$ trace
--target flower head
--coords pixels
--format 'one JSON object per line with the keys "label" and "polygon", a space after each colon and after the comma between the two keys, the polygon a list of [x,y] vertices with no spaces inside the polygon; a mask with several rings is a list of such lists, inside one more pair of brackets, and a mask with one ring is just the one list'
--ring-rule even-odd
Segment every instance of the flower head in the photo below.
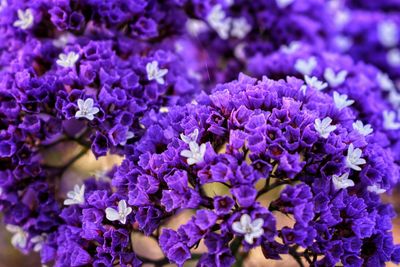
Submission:
{"label": "flower head", "polygon": [[394,111],[386,111],[386,109],[383,113],[383,127],[387,130],[395,130],[400,129],[400,122],[397,122],[396,119],[396,112]]}
{"label": "flower head", "polygon": [[346,159],[346,166],[352,169],[357,171],[361,171],[361,168],[358,166],[366,163],[366,160],[362,158],[361,159],[362,152],[363,151],[359,148],[354,149],[354,145],[351,143],[348,148]]}
{"label": "flower head", "polygon": [[295,63],[295,64],[294,68],[300,73],[304,75],[310,76],[316,67],[317,65],[317,61],[315,57],[311,57],[307,59],[298,59]]}
{"label": "flower head", "polygon": [[320,134],[320,136],[326,139],[330,134],[331,132],[335,131],[337,127],[335,125],[331,125],[332,121],[333,120],[329,117],[327,117],[322,120],[322,121],[318,118],[315,120],[314,127],[316,131]]}
{"label": "flower head", "polygon": [[352,124],[354,130],[355,130],[361,134],[365,136],[366,136],[372,133],[373,131],[373,130],[370,124],[368,124],[364,125],[362,121],[358,120]]}
{"label": "flower head", "polygon": [[235,18],[237,19],[232,19],[232,25],[231,36],[235,37],[239,39],[243,39],[251,30],[252,29],[250,24],[249,24],[245,18]]}
{"label": "flower head", "polygon": [[80,99],[79,98],[77,102],[79,110],[75,112],[75,118],[85,118],[89,120],[93,120],[94,119],[94,115],[98,113],[99,112],[99,108],[93,106],[94,104],[94,102],[92,98],[89,98],[85,100]]}
{"label": "flower head", "polygon": [[264,232],[263,228],[264,220],[260,218],[253,220],[251,218],[248,214],[243,214],[238,222],[234,222],[232,225],[232,228],[236,233],[243,234],[246,242],[251,245],[254,241],[254,239],[256,239],[262,236]]}
{"label": "flower head", "polygon": [[57,59],[56,63],[60,66],[66,68],[73,68],[78,60],[80,55],[72,51],[67,54],[62,53],[59,55],[59,59]]}
{"label": "flower head", "polygon": [[386,192],[386,190],[379,187],[379,186],[375,184],[371,186],[369,186],[367,187],[367,191],[378,194],[382,194]]}
{"label": "flower head", "polygon": [[337,175],[333,175],[332,177],[332,181],[334,186],[336,190],[345,189],[349,187],[351,187],[355,185],[353,180],[352,182],[352,180],[347,177],[349,177],[349,173],[347,172],[339,176]]}
{"label": "flower head", "polygon": [[328,86],[327,83],[321,82],[323,81],[318,80],[318,78],[314,76],[312,77],[307,76],[309,75],[305,75],[305,80],[307,85],[310,87],[320,91],[324,89]]}
{"label": "flower head", "polygon": [[377,34],[378,32],[378,38],[381,44],[386,47],[393,47],[397,45],[399,37],[398,29],[396,23],[392,21],[383,21],[378,24]]}
{"label": "flower head", "polygon": [[348,100],[348,96],[345,94],[342,95],[335,91],[333,92],[333,96],[334,102],[336,107],[340,110],[346,107],[351,106],[354,102],[354,100]]}
{"label": "flower head", "polygon": [[195,142],[194,141],[190,141],[189,144],[189,150],[182,150],[180,153],[180,155],[187,158],[187,162],[190,166],[191,165],[203,162],[206,150],[206,146],[205,144],[201,144],[200,146]]}
{"label": "flower head", "polygon": [[23,10],[19,9],[17,12],[18,18],[19,19],[12,24],[14,25],[12,26],[17,27],[23,30],[26,30],[30,28],[34,25],[34,16],[32,10],[28,8],[29,9]]}
{"label": "flower head", "polygon": [[348,73],[346,70],[343,70],[335,74],[334,70],[331,68],[327,68],[324,72],[324,77],[327,82],[328,82],[329,86],[334,87],[332,88],[339,86],[345,82],[346,77]]}
{"label": "flower head", "polygon": [[85,186],[84,184],[80,187],[79,185],[75,185],[74,188],[74,190],[68,192],[67,195],[68,198],[64,200],[64,205],[72,205],[79,204],[77,205],[84,204],[85,200],[84,196],[85,192]]}
{"label": "flower head", "polygon": [[164,77],[168,72],[168,69],[159,69],[158,63],[157,61],[153,61],[148,63],[147,62],[146,69],[147,73],[147,77],[149,81],[156,80],[156,82],[160,84],[165,84]]}
{"label": "flower head", "polygon": [[127,204],[125,200],[120,200],[118,204],[118,210],[109,207],[105,209],[106,214],[106,218],[110,221],[117,221],[117,219],[120,223],[125,224],[126,222],[127,216],[132,212],[132,208],[127,206]]}
{"label": "flower head", "polygon": [[17,248],[23,249],[26,248],[28,240],[28,234],[21,228],[15,225],[6,225],[6,229],[13,234],[11,241],[12,245]]}

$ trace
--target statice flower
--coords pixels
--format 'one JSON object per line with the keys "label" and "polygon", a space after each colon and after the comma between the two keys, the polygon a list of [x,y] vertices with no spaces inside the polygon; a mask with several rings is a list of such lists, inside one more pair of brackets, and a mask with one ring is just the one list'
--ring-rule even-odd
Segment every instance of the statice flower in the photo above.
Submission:
{"label": "statice flower", "polygon": [[[167,260],[180,266],[194,258],[194,249],[203,241],[208,250],[198,260],[198,266],[229,266],[245,257],[250,249],[261,246],[266,258],[279,259],[279,255],[290,254],[297,260],[304,255],[306,261],[317,266],[333,266],[341,262],[355,262],[368,264],[378,259],[377,264],[382,265],[398,251],[391,238],[390,223],[393,213],[390,206],[381,202],[372,188],[390,190],[398,180],[398,168],[393,159],[390,149],[384,148],[376,141],[375,132],[370,132],[366,135],[360,134],[352,127],[356,116],[347,108],[337,109],[332,96],[310,87],[304,95],[301,89],[303,82],[295,78],[277,81],[264,78],[257,80],[241,74],[238,80],[217,86],[209,96],[201,94],[194,103],[179,107],[169,108],[167,112],[154,112],[143,118],[142,123],[149,130],[135,143],[136,149],[130,153],[115,173],[112,182],[116,189],[113,197],[117,199],[127,196],[127,205],[132,208],[131,219],[144,234],[156,238]],[[185,210],[193,210],[192,217],[176,229],[169,229],[164,225]],[[194,164],[187,159],[190,144],[197,149],[204,144],[204,154],[201,161]],[[294,225],[277,228],[278,212],[294,219]],[[379,239],[387,239],[385,257],[381,257],[383,249],[377,246],[368,251],[369,245]],[[265,202],[265,194],[276,188],[282,189],[271,201]],[[226,188],[222,193],[212,189],[218,187]],[[128,228],[115,224],[118,230]]]}

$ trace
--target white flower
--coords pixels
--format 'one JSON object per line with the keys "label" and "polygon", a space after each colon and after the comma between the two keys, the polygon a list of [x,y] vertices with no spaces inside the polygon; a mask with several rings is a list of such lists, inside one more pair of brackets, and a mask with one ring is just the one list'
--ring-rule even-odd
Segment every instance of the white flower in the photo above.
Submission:
{"label": "white flower", "polygon": [[366,136],[372,133],[373,131],[373,129],[370,124],[363,125],[363,122],[359,120],[356,121],[356,122],[352,124],[353,129],[359,132],[361,135]]}
{"label": "white flower", "polygon": [[357,165],[362,165],[366,163],[365,159],[361,158],[362,152],[362,150],[358,148],[354,149],[354,145],[351,143],[348,148],[346,159],[346,166],[354,170],[359,171],[362,169]]}
{"label": "white flower", "polygon": [[34,23],[34,18],[32,10],[28,8],[24,11],[20,9],[17,10],[18,20],[13,23],[14,28],[15,27],[18,27],[23,30],[26,30],[32,27]]}
{"label": "white flower", "polygon": [[341,52],[345,52],[349,50],[353,44],[353,42],[351,38],[344,36],[340,35],[334,38],[334,42],[336,46]]}
{"label": "white flower", "polygon": [[76,39],[74,35],[70,33],[62,33],[58,38],[53,40],[53,45],[58,48],[64,48],[69,42],[73,42]]}
{"label": "white flower", "polygon": [[389,77],[386,73],[379,72],[377,75],[377,81],[382,90],[387,91],[391,91],[395,89],[395,87],[394,83]]}
{"label": "white flower", "polygon": [[320,134],[320,136],[326,139],[329,135],[331,132],[335,131],[337,127],[335,125],[331,125],[332,119],[329,117],[327,117],[322,120],[322,121],[318,118],[315,120],[314,127],[316,131]]}
{"label": "white flower", "polygon": [[247,214],[243,214],[238,222],[234,222],[232,225],[232,229],[236,232],[240,234],[244,234],[244,238],[247,243],[251,245],[254,241],[254,239],[256,239],[262,236],[264,232],[263,228],[264,220],[261,218],[256,219],[252,221],[250,216]]}
{"label": "white flower", "polygon": [[319,81],[317,77],[313,76],[314,77],[310,77],[307,75],[306,74],[304,78],[306,83],[309,87],[310,87],[320,91],[324,89],[328,86],[327,83],[325,83],[321,81]]}
{"label": "white flower", "polygon": [[0,11],[2,11],[6,6],[7,8],[8,2],[7,4],[7,0],[1,0],[0,5]]}
{"label": "white flower", "polygon": [[128,140],[134,137],[135,136],[133,132],[129,131],[126,133],[126,135],[125,140],[119,143],[120,145],[125,146]]}
{"label": "white flower", "polygon": [[301,46],[301,43],[296,41],[292,41],[289,45],[282,45],[280,48],[281,51],[286,54],[292,54],[298,50]]}
{"label": "white flower", "polygon": [[66,68],[73,68],[78,60],[80,55],[72,51],[67,54],[61,53],[58,60],[56,60],[56,63],[60,66]]}
{"label": "white flower", "polygon": [[6,225],[6,229],[10,232],[14,234],[13,235],[11,239],[11,243],[14,247],[23,249],[26,248],[27,243],[28,235],[23,229],[15,225]]}
{"label": "white flower", "polygon": [[282,9],[285,8],[294,2],[294,0],[276,0],[276,3],[278,7]]}
{"label": "white flower", "polygon": [[239,39],[243,39],[251,30],[252,29],[250,24],[249,24],[245,18],[234,18],[236,19],[232,19],[232,23],[231,36],[235,37]]}
{"label": "white flower", "polygon": [[68,192],[67,195],[68,198],[64,200],[64,205],[67,205],[84,204],[85,201],[84,196],[85,190],[85,186],[84,184],[80,187],[79,185],[75,185],[73,190]]}
{"label": "white flower", "polygon": [[46,235],[39,235],[37,236],[36,236],[30,239],[30,241],[33,245],[34,244],[33,250],[36,252],[40,252],[42,249],[43,244],[45,240]]}
{"label": "white flower", "polygon": [[384,123],[383,121],[383,127],[388,130],[396,130],[400,128],[400,123],[395,121],[396,119],[396,112],[394,111],[384,111],[383,114]]}
{"label": "white flower", "polygon": [[396,67],[400,66],[400,50],[398,49],[391,49],[387,54],[387,60],[390,65]]}
{"label": "white flower", "polygon": [[117,221],[117,219],[120,223],[125,224],[126,222],[127,216],[132,212],[132,208],[131,207],[127,207],[127,204],[125,200],[120,200],[118,204],[118,210],[116,210],[113,208],[106,208],[105,213],[106,211],[106,218],[111,221]]}
{"label": "white flower", "polygon": [[215,5],[210,12],[207,17],[207,21],[210,25],[218,34],[221,39],[228,39],[229,35],[229,32],[231,28],[231,24],[232,20],[229,18],[227,18],[225,13],[222,9],[222,5]]}
{"label": "white flower", "polygon": [[180,134],[180,136],[181,140],[188,144],[191,142],[197,142],[197,139],[199,134],[199,130],[197,129],[196,129],[191,133],[187,135],[187,136],[183,134]]}
{"label": "white flower", "polygon": [[378,36],[378,38],[381,44],[386,47],[395,47],[398,42],[398,31],[396,23],[392,21],[383,21],[378,24],[377,32]]}
{"label": "white flower", "polygon": [[381,194],[386,192],[386,190],[381,188],[375,184],[371,186],[366,187],[368,188],[366,189],[370,192],[372,192],[377,194]]}
{"label": "white flower", "polygon": [[317,65],[317,61],[315,57],[311,57],[306,60],[304,59],[298,59],[295,63],[295,64],[294,68],[300,73],[304,75],[311,75],[311,74]]}
{"label": "white flower", "polygon": [[332,181],[334,186],[336,190],[345,189],[349,187],[351,187],[355,185],[354,181],[353,181],[350,179],[348,179],[349,175],[348,171],[347,173],[342,174],[341,176],[333,175],[332,177]]}
{"label": "white flower", "polygon": [[85,100],[80,99],[79,98],[77,102],[79,110],[76,112],[75,117],[76,118],[85,118],[89,120],[93,120],[94,119],[94,115],[98,113],[100,108],[94,107],[93,108],[94,102],[92,98],[89,98]]}
{"label": "white flower", "polygon": [[334,102],[336,107],[340,110],[353,104],[354,102],[354,100],[348,100],[348,96],[345,94],[341,95],[337,92],[335,91],[333,92],[333,96]]}
{"label": "white flower", "polygon": [[188,19],[186,23],[186,28],[188,32],[191,36],[197,36],[201,33],[207,30],[207,25],[204,21],[195,19]]}
{"label": "white flower", "polygon": [[246,44],[244,43],[239,43],[239,44],[235,46],[234,50],[234,54],[237,59],[244,61],[246,60],[246,51],[245,53]]}
{"label": "white flower", "polygon": [[201,144],[200,147],[196,142],[192,141],[190,142],[189,143],[189,149],[191,150],[184,150],[180,152],[180,155],[187,158],[187,162],[190,166],[191,165],[204,161],[204,158],[206,149],[206,145],[205,144]]}
{"label": "white flower", "polygon": [[153,61],[148,63],[147,62],[146,69],[147,73],[147,77],[149,81],[156,80],[156,82],[160,84],[164,84],[164,76],[168,73],[168,69],[159,69],[157,61]]}
{"label": "white flower", "polygon": [[324,77],[325,79],[331,87],[336,87],[342,85],[345,80],[348,73],[346,70],[343,70],[335,74],[334,70],[331,68],[326,68],[324,72]]}
{"label": "white flower", "polygon": [[335,13],[334,20],[335,23],[338,28],[342,28],[349,22],[350,16],[349,12],[346,10],[342,10],[341,7],[335,7],[338,8],[337,12]]}
{"label": "white flower", "polygon": [[396,107],[400,106],[400,94],[395,91],[391,91],[389,94],[388,99],[391,104]]}

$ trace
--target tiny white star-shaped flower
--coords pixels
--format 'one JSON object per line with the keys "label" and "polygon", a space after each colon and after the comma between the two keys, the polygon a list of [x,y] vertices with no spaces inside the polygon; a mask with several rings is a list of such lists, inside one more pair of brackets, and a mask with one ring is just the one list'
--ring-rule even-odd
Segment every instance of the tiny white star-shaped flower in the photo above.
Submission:
{"label": "tiny white star-shaped flower", "polygon": [[117,221],[117,219],[120,223],[125,224],[126,222],[127,216],[132,212],[132,208],[127,206],[127,204],[125,200],[120,200],[118,204],[118,210],[116,210],[113,208],[108,207],[105,211],[106,213],[106,218],[110,221]]}
{"label": "tiny white star-shaped flower", "polygon": [[180,155],[187,158],[187,163],[190,165],[196,164],[204,161],[204,158],[206,150],[206,146],[205,144],[201,144],[200,147],[196,142],[192,141],[190,142],[189,143],[189,150],[182,150],[180,153]]}
{"label": "tiny white star-shaped flower", "polygon": [[6,225],[6,229],[10,232],[14,234],[13,235],[11,239],[11,243],[15,248],[19,248],[23,249],[26,248],[28,239],[28,235],[22,228],[15,225]]}
{"label": "tiny white star-shaped flower", "polygon": [[71,51],[66,54],[62,53],[59,55],[59,59],[56,60],[57,65],[58,65],[65,68],[73,68],[78,60],[80,55],[72,51]]}
{"label": "tiny white star-shaped flower", "polygon": [[290,54],[289,55],[294,53],[301,47],[301,43],[296,41],[292,41],[289,45],[282,45],[280,48],[281,51],[286,54]]}
{"label": "tiny white star-shaped flower", "polygon": [[305,79],[306,84],[310,87],[315,89],[319,91],[321,91],[323,90],[328,86],[327,83],[321,82],[323,81],[318,80],[318,78],[314,76],[312,77],[307,76],[309,75],[305,75],[304,79]]}
{"label": "tiny white star-shaped flower", "polygon": [[197,139],[199,134],[199,130],[197,129],[196,128],[193,132],[187,135],[181,134],[180,135],[181,140],[188,144],[191,142],[197,142]]}
{"label": "tiny white star-shaped flower", "polygon": [[234,18],[236,19],[232,19],[232,23],[231,36],[235,37],[239,39],[243,39],[251,30],[252,29],[250,24],[249,24],[245,18]]}
{"label": "tiny white star-shaped flower", "polygon": [[353,129],[360,133],[361,135],[366,136],[367,136],[373,132],[373,129],[370,124],[368,124],[364,125],[362,121],[358,120],[352,124]]}
{"label": "tiny white star-shaped flower", "polygon": [[330,134],[331,132],[335,131],[337,127],[335,125],[331,125],[332,121],[333,120],[329,117],[327,117],[322,120],[322,121],[318,118],[315,120],[314,125],[315,130],[320,134],[320,136],[326,139]]}
{"label": "tiny white star-shaped flower", "polygon": [[377,32],[378,38],[381,44],[386,47],[393,47],[397,45],[399,39],[397,25],[392,21],[384,21],[380,23],[379,23],[377,28]]}
{"label": "tiny white star-shaped flower", "polygon": [[348,96],[346,94],[340,95],[338,92],[334,91],[333,93],[333,97],[336,108],[338,108],[340,110],[353,104],[354,102],[354,100],[348,100]]}
{"label": "tiny white star-shaped flower", "polygon": [[340,35],[334,38],[334,42],[336,46],[341,52],[345,52],[349,50],[353,44],[353,42],[351,38],[344,36]]}
{"label": "tiny white star-shaped flower", "polygon": [[36,252],[40,252],[42,249],[45,239],[45,235],[40,235],[36,236],[30,239],[30,241],[33,245],[34,243],[33,250]]}
{"label": "tiny white star-shaped flower", "polygon": [[368,188],[366,189],[370,192],[378,194],[381,194],[386,192],[386,190],[379,187],[379,186],[375,184],[371,186],[366,187]]}
{"label": "tiny white star-shaped flower", "polygon": [[394,90],[390,92],[388,98],[389,101],[393,106],[398,107],[400,106],[400,94],[398,93]]}
{"label": "tiny white star-shaped flower", "polygon": [[304,75],[311,75],[313,71],[317,65],[317,61],[315,57],[311,57],[307,59],[297,59],[296,63],[295,61],[295,67],[294,65],[295,70]]}
{"label": "tiny white star-shaped flower", "polygon": [[125,140],[121,142],[120,141],[120,145],[125,146],[128,140],[134,137],[135,136],[133,132],[129,131],[126,133],[126,135]]}
{"label": "tiny white star-shaped flower", "polygon": [[354,145],[351,143],[348,148],[346,159],[346,166],[352,169],[357,171],[361,171],[361,168],[357,165],[362,165],[366,163],[365,159],[361,158],[362,152],[363,151],[359,148],[355,148],[354,150]]}
{"label": "tiny white star-shaped flower", "polygon": [[164,76],[168,73],[168,69],[160,69],[157,61],[153,61],[148,63],[147,62],[146,69],[147,73],[147,77],[149,81],[156,80],[156,82],[160,84],[164,84]]}
{"label": "tiny white star-shaped flower", "polygon": [[83,184],[82,186],[76,185],[75,185],[73,190],[68,192],[67,195],[68,198],[64,200],[64,205],[67,205],[84,204],[85,200],[84,196],[85,192],[85,185]]}
{"label": "tiny white star-shaped flower", "polygon": [[261,218],[256,219],[252,221],[250,216],[247,214],[243,214],[238,222],[234,222],[232,225],[232,228],[236,233],[243,234],[246,242],[251,245],[254,243],[254,239],[261,237],[264,233],[263,225],[265,221]]}
{"label": "tiny white star-shaped flower", "polygon": [[282,9],[285,8],[290,5],[295,1],[293,0],[275,0],[278,7]]}
{"label": "tiny white star-shaped flower", "polygon": [[394,111],[384,111],[383,114],[383,118],[384,120],[383,125],[384,129],[389,130],[395,130],[400,129],[400,123],[398,122],[396,122],[396,112]]}
{"label": "tiny white star-shaped flower", "polygon": [[204,21],[195,19],[188,19],[186,23],[186,28],[188,32],[191,36],[197,36],[201,33],[207,30],[207,25]]}
{"label": "tiny white star-shaped flower", "polygon": [[23,30],[26,30],[32,27],[34,23],[34,16],[32,10],[28,8],[29,9],[24,10],[18,9],[17,13],[18,17],[18,20],[13,23],[13,27],[17,27]]}
{"label": "tiny white star-shaped flower", "polygon": [[345,189],[349,187],[351,187],[355,185],[354,181],[350,179],[348,179],[349,175],[348,171],[347,173],[342,174],[341,176],[335,175],[332,176],[332,181],[334,186],[336,190]]}
{"label": "tiny white star-shaped flower", "polygon": [[396,49],[392,49],[387,52],[387,60],[390,65],[394,67],[396,67],[400,66],[400,50],[395,48]]}
{"label": "tiny white star-shaped flower", "polygon": [[388,74],[380,72],[379,72],[376,79],[378,83],[382,90],[387,91],[391,91],[395,89],[395,85],[393,81],[389,78]]}
{"label": "tiny white star-shaped flower", "polygon": [[77,102],[79,110],[76,112],[75,117],[76,118],[85,118],[89,120],[93,120],[94,119],[94,115],[98,113],[99,112],[99,108],[93,106],[94,104],[94,102],[92,98],[89,98],[85,100],[80,99],[79,98]]}
{"label": "tiny white star-shaped flower", "polygon": [[346,70],[343,70],[337,73],[336,74],[332,68],[326,68],[324,72],[324,77],[325,79],[331,87],[335,87],[339,86],[344,83],[348,73]]}
{"label": "tiny white star-shaped flower", "polygon": [[229,34],[231,27],[232,19],[226,17],[226,15],[222,8],[222,6],[218,4],[213,7],[211,11],[207,17],[207,20],[210,25],[218,34],[220,38],[225,40],[229,38]]}

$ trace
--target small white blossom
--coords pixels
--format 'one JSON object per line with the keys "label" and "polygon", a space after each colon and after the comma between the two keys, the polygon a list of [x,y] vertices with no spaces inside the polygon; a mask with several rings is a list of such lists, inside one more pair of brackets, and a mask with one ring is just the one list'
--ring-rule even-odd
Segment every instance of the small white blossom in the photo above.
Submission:
{"label": "small white blossom", "polygon": [[400,106],[400,94],[398,93],[394,90],[389,93],[388,99],[391,104],[396,107]]}
{"label": "small white blossom", "polygon": [[59,55],[59,59],[56,60],[56,63],[60,66],[66,68],[73,68],[78,60],[80,55],[72,51],[67,54],[62,53]]}
{"label": "small white blossom", "polygon": [[395,47],[398,42],[398,38],[399,40],[397,25],[392,21],[383,21],[378,24],[377,32],[378,36],[378,38],[381,44],[386,47]]}
{"label": "small white blossom", "polygon": [[28,234],[21,228],[15,225],[6,225],[6,229],[10,232],[14,234],[13,235],[11,239],[11,243],[15,248],[19,248],[23,249],[26,248],[27,244]]}
{"label": "small white blossom", "polygon": [[356,122],[352,124],[353,129],[359,132],[361,135],[366,136],[372,133],[373,131],[373,129],[370,124],[363,125],[363,122],[359,120],[356,121]]}
{"label": "small white blossom", "polygon": [[251,30],[252,29],[250,24],[249,24],[245,18],[234,18],[236,19],[232,19],[232,23],[231,36],[235,37],[239,39],[243,39]]}
{"label": "small white blossom", "polygon": [[36,236],[30,239],[30,241],[34,246],[33,245],[33,250],[36,252],[40,252],[42,250],[43,244],[45,240],[46,235],[39,235],[37,236]]}
{"label": "small white blossom", "polygon": [[73,190],[68,192],[67,195],[68,198],[64,200],[64,205],[67,205],[84,204],[85,200],[84,196],[85,192],[85,186],[84,184],[80,187],[79,185],[75,185]]}
{"label": "small white blossom", "polygon": [[79,110],[76,112],[75,117],[76,118],[85,118],[89,120],[93,120],[94,119],[94,115],[98,113],[100,108],[94,107],[93,108],[94,102],[92,98],[89,98],[85,100],[80,99],[79,98],[77,102]]}
{"label": "small white blossom", "polygon": [[0,5],[0,11],[2,11],[6,6],[7,8],[8,2],[7,4],[7,0],[1,0]]}
{"label": "small white blossom", "polygon": [[317,65],[317,61],[315,57],[311,57],[307,59],[298,59],[295,63],[295,64],[294,68],[300,73],[304,75],[311,75],[313,71]]}
{"label": "small white blossom", "polygon": [[197,142],[197,139],[199,134],[199,130],[197,129],[196,128],[193,132],[187,135],[181,134],[180,135],[181,140],[188,144],[191,142]]}
{"label": "small white blossom", "polygon": [[118,210],[116,210],[113,208],[108,207],[105,211],[106,213],[106,218],[110,221],[117,221],[117,219],[120,223],[125,224],[126,222],[127,216],[132,212],[132,208],[131,207],[127,207],[127,204],[125,200],[120,200],[118,204]]}
{"label": "small white blossom", "polygon": [[225,13],[223,10],[221,5],[215,5],[210,12],[207,17],[207,21],[210,25],[218,34],[221,39],[228,39],[230,30],[231,28],[231,24],[232,20],[229,18],[227,18]]}
{"label": "small white blossom", "polygon": [[395,85],[394,83],[389,77],[386,73],[379,72],[377,75],[377,81],[382,90],[387,91],[391,91],[395,89]]}
{"label": "small white blossom", "polygon": [[353,44],[353,42],[351,38],[344,36],[340,35],[334,38],[334,42],[336,46],[341,52],[345,52],[349,50]]}
{"label": "small white blossom", "polygon": [[168,73],[168,69],[159,69],[157,61],[153,61],[148,63],[147,62],[146,69],[147,73],[147,77],[149,81],[156,80],[156,82],[160,84],[164,84],[164,76]]}
{"label": "small white blossom", "polygon": [[186,23],[186,28],[188,32],[191,36],[197,36],[201,33],[207,30],[207,24],[203,21],[195,19],[188,19],[188,20]]}
{"label": "small white blossom", "polygon": [[133,132],[129,131],[126,133],[126,135],[125,140],[119,143],[120,145],[125,146],[128,140],[134,137],[135,136]]}
{"label": "small white blossom", "polygon": [[328,86],[327,83],[321,82],[323,81],[318,80],[318,78],[314,76],[312,77],[310,77],[307,75],[306,74],[304,78],[306,83],[310,88],[313,88],[320,91],[324,89]]}
{"label": "small white blossom", "polygon": [[354,181],[350,179],[348,179],[349,175],[348,171],[347,173],[342,174],[341,176],[335,175],[332,176],[332,181],[334,186],[336,190],[345,189],[349,187],[351,187],[355,185]]}
{"label": "small white blossom", "polygon": [[398,49],[392,49],[388,51],[387,56],[387,60],[388,62],[391,66],[396,67],[400,66],[400,50]]}
{"label": "small white blossom", "polygon": [[337,7],[338,9],[336,13],[335,14],[334,19],[335,23],[338,28],[342,28],[348,23],[350,19],[350,15],[348,11],[347,10],[343,10],[341,7]]}
{"label": "small white blossom", "polygon": [[34,16],[32,10],[28,8],[24,11],[25,10],[18,9],[17,13],[18,17],[18,20],[13,23],[14,28],[15,27],[18,27],[23,30],[26,30],[32,27],[34,23]]}
{"label": "small white blossom", "polygon": [[347,76],[348,72],[345,70],[343,70],[335,74],[334,70],[331,68],[326,68],[324,72],[324,77],[325,79],[331,87],[336,87],[342,85],[345,80]]}
{"label": "small white blossom", "polygon": [[263,227],[264,221],[261,217],[252,221],[250,216],[247,214],[243,214],[238,222],[234,222],[232,225],[232,228],[236,233],[243,234],[246,242],[251,245],[254,243],[254,239],[261,237],[264,233]]}
{"label": "small white blossom", "polygon": [[366,189],[370,192],[378,194],[381,194],[386,192],[386,190],[381,188],[375,184],[371,186],[366,187],[368,188]]}
{"label": "small white blossom", "polygon": [[383,127],[387,130],[395,130],[400,129],[400,123],[398,122],[396,122],[396,112],[394,111],[384,111],[383,114],[383,120],[384,118]]}
{"label": "small white blossom", "polygon": [[365,159],[361,158],[362,152],[362,150],[358,148],[354,149],[354,145],[351,143],[348,148],[346,159],[346,166],[354,170],[359,171],[362,169],[357,165],[362,165],[366,163]]}
{"label": "small white blossom", "polygon": [[58,48],[64,48],[69,42],[73,42],[76,39],[74,35],[70,33],[62,33],[58,38],[53,40],[53,45]]}
{"label": "small white blossom", "polygon": [[189,149],[191,150],[184,150],[180,152],[180,155],[187,158],[187,163],[190,165],[196,164],[204,161],[205,151],[206,153],[206,146],[205,144],[201,144],[200,147],[196,142],[192,141],[193,142],[189,142]]}
{"label": "small white blossom", "polygon": [[353,104],[354,102],[354,100],[348,100],[348,96],[346,94],[340,95],[338,92],[334,91],[333,93],[333,97],[336,108],[338,108],[340,110]]}
{"label": "small white blossom", "polygon": [[290,54],[289,55],[294,53],[301,47],[301,43],[296,41],[292,41],[289,45],[282,45],[280,48],[281,51],[286,54]]}
{"label": "small white blossom", "polygon": [[337,127],[335,125],[331,125],[332,119],[329,117],[327,117],[322,120],[322,121],[318,118],[315,120],[314,127],[316,131],[320,134],[320,136],[326,139],[330,134],[331,132],[335,131]]}
{"label": "small white blossom", "polygon": [[246,60],[246,51],[245,53],[246,44],[244,43],[239,43],[239,44],[235,46],[234,50],[234,54],[237,59],[244,61]]}
{"label": "small white blossom", "polygon": [[276,0],[276,3],[278,7],[282,9],[285,8],[294,2],[294,0]]}

